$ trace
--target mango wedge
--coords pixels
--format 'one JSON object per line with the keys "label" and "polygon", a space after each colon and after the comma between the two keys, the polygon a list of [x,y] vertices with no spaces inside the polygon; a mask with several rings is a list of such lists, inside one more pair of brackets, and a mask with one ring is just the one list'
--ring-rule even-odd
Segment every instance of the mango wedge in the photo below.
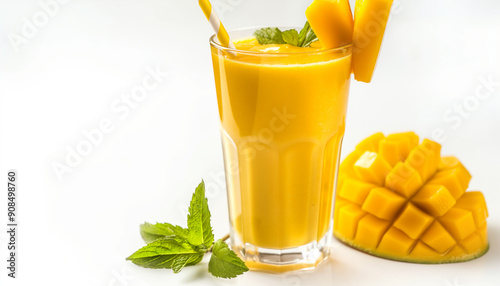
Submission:
{"label": "mango wedge", "polygon": [[354,24],[351,9],[348,0],[316,0],[306,9],[306,16],[313,30],[324,47],[328,49],[339,47],[349,44],[352,42]]}
{"label": "mango wedge", "polygon": [[441,145],[425,138],[419,145],[419,137],[413,131],[385,136],[381,133],[374,134],[357,145],[355,151],[343,161],[338,173],[343,183],[337,188],[334,221],[334,235],[343,242],[365,252],[388,259],[418,263],[446,263],[467,261],[482,256],[489,248],[486,223],[488,212],[484,196],[480,191],[466,191],[472,176],[456,157],[441,157]]}
{"label": "mango wedge", "polygon": [[369,83],[371,81],[378,57],[393,0],[356,0],[355,8],[354,21],[353,46],[353,56],[352,61],[354,77],[358,81]]}

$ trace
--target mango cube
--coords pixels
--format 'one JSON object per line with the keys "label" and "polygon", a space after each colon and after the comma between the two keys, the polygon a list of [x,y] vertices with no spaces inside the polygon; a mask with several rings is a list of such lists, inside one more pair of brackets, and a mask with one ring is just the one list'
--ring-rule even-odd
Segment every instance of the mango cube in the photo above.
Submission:
{"label": "mango cube", "polygon": [[410,198],[421,187],[423,183],[418,172],[406,163],[399,162],[389,173],[386,178],[385,185],[388,188],[394,191],[407,198]]}
{"label": "mango cube", "polygon": [[487,227],[487,226],[485,223],[483,226],[478,229],[476,233],[480,236],[483,243],[483,245],[488,245]]}
{"label": "mango cube", "polygon": [[409,154],[412,149],[418,145],[419,139],[415,133],[411,132],[392,134],[383,139],[379,143],[379,152],[393,167],[399,162],[404,161]]}
{"label": "mango cube", "polygon": [[400,143],[402,143],[400,141],[388,139],[389,138],[384,138],[386,139],[381,140],[379,144],[379,154],[385,158],[388,163],[392,166],[396,165],[398,162],[402,161],[402,158],[401,153],[403,153],[403,148]]}
{"label": "mango cube", "polygon": [[430,214],[435,217],[441,216],[444,214],[454,206],[456,202],[452,195],[450,193],[444,186],[438,185],[433,185],[427,184],[417,192],[417,193],[411,200],[416,206]]}
{"label": "mango cube", "polygon": [[463,209],[467,210],[471,212],[473,216],[476,227],[482,227],[486,222],[488,215],[486,204],[483,194],[480,192],[474,191],[472,192],[468,192],[463,195],[457,202],[455,206],[457,208]]}
{"label": "mango cube", "polygon": [[450,234],[446,230],[438,221],[434,221],[433,223],[421,238],[421,241],[439,253],[444,253],[456,244],[456,242]]}
{"label": "mango cube", "polygon": [[406,233],[409,237],[413,239],[417,239],[430,225],[433,221],[433,218],[410,203],[408,203],[403,211],[394,223],[394,226],[399,229]]}
{"label": "mango cube", "polygon": [[394,254],[399,255],[404,255],[408,254],[415,242],[416,241],[409,237],[403,232],[395,227],[391,227],[385,234],[382,239],[377,249],[382,252]]}
{"label": "mango cube", "polygon": [[451,169],[445,170],[439,172],[434,175],[432,179],[430,179],[429,184],[440,185],[445,186],[452,196],[456,199],[460,198],[464,193],[468,185],[470,179],[462,178],[462,171],[459,169]]}
{"label": "mango cube", "polygon": [[350,178],[346,178],[343,183],[339,193],[339,196],[352,202],[359,205],[362,205],[369,193],[371,189],[375,188],[376,186],[372,184]]}
{"label": "mango cube", "polygon": [[446,263],[466,261],[479,257],[489,250],[487,226],[488,211],[483,193],[476,191],[466,191],[472,176],[456,157],[441,157],[441,145],[425,138],[419,146],[419,137],[413,131],[385,136],[378,132],[359,143],[355,151],[342,163],[339,175],[345,183],[337,188],[334,218],[334,236],[353,247],[377,256],[395,260],[419,263]]}
{"label": "mango cube", "polygon": [[367,151],[374,152],[378,152],[379,150],[379,144],[381,140],[385,138],[384,134],[379,132],[372,135],[366,138],[356,145],[356,151],[360,151],[363,153]]}
{"label": "mango cube", "polygon": [[442,255],[431,248],[424,243],[423,243],[419,241],[417,243],[411,251],[412,252],[408,255],[411,257],[419,258],[423,258],[432,260],[441,258]]}
{"label": "mango cube", "polygon": [[384,158],[378,154],[370,151],[366,151],[358,160],[354,165],[354,169],[359,178],[367,182],[375,184],[382,186],[384,185],[386,175],[391,171],[391,166],[386,162]]}
{"label": "mango cube", "polygon": [[359,244],[363,245],[370,248],[376,248],[385,233],[390,226],[392,222],[384,220],[378,218],[370,214],[368,214],[359,221],[357,230],[356,235],[354,241]]}
{"label": "mango cube", "polygon": [[471,212],[467,210],[457,208],[453,208],[443,216],[439,218],[440,223],[457,239],[460,240],[464,239],[471,234],[476,230],[476,228],[473,216]]}
{"label": "mango cube", "polygon": [[338,214],[338,219],[335,225],[336,230],[344,234],[346,238],[353,239],[355,235],[357,229],[357,225],[359,221],[366,213],[359,207],[355,205],[346,205],[341,207]]}
{"label": "mango cube", "polygon": [[474,253],[476,249],[480,248],[483,246],[483,242],[481,238],[477,233],[474,233],[472,234],[463,240],[459,243],[466,251],[468,253]]}
{"label": "mango cube", "polygon": [[364,152],[358,151],[354,151],[348,155],[340,165],[339,170],[341,173],[355,178],[357,175],[354,170],[354,165]]}
{"label": "mango cube", "polygon": [[457,258],[465,257],[466,253],[462,247],[458,245],[455,246],[445,255]]}
{"label": "mango cube", "polygon": [[403,197],[385,188],[375,188],[370,191],[362,207],[363,210],[372,214],[381,219],[390,220],[395,217],[404,205],[406,201]]}
{"label": "mango cube", "polygon": [[340,212],[340,209],[344,206],[349,205],[349,201],[348,201],[337,196],[335,199],[334,217],[334,227],[336,230],[337,224],[335,223],[339,221],[338,217]]}
{"label": "mango cube", "polygon": [[401,144],[405,146],[404,151],[405,151],[404,155],[405,159],[410,152],[410,151],[416,147],[419,143],[419,139],[418,135],[413,132],[403,132],[401,133],[396,133],[388,135],[386,138],[403,142],[405,142]]}
{"label": "mango cube", "polygon": [[405,162],[407,163],[417,171],[424,182],[428,180],[436,171],[439,165],[440,161],[440,153],[441,147],[439,144],[425,138],[422,144],[413,149],[408,156]]}
{"label": "mango cube", "polygon": [[460,169],[465,172],[465,173],[467,177],[471,177],[470,173],[469,172],[460,161],[456,157],[452,156],[445,156],[441,158],[440,163],[438,169],[440,170],[453,169],[457,168]]}

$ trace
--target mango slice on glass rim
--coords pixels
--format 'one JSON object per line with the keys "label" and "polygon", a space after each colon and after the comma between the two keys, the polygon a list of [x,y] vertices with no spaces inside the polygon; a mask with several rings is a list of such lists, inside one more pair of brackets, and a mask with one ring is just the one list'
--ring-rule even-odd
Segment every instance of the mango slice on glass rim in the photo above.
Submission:
{"label": "mango slice on glass rim", "polygon": [[340,47],[351,43],[352,41],[354,24],[350,5],[348,0],[316,0],[306,9],[306,16],[310,25],[323,46],[328,49]]}
{"label": "mango slice on glass rim", "polygon": [[353,53],[352,61],[354,77],[358,81],[369,83],[372,78],[379,54],[386,27],[393,1],[394,0],[356,0],[354,18],[353,47]]}

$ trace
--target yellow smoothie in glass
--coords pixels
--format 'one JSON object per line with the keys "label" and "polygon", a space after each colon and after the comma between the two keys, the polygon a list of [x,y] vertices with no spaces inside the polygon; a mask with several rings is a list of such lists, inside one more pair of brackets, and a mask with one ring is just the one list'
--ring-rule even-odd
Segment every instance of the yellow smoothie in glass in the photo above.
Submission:
{"label": "yellow smoothie in glass", "polygon": [[[333,197],[341,144],[344,132],[351,71],[351,45],[325,51],[317,41],[306,49],[288,45],[260,45],[253,37],[235,42],[236,51],[220,47],[212,40],[212,55],[220,120],[226,175],[232,244],[248,262],[254,263],[265,262],[263,257],[258,256],[266,250],[284,250],[298,248],[306,245],[315,246],[329,243],[331,235]],[[327,253],[327,248],[319,250],[321,261]]]}

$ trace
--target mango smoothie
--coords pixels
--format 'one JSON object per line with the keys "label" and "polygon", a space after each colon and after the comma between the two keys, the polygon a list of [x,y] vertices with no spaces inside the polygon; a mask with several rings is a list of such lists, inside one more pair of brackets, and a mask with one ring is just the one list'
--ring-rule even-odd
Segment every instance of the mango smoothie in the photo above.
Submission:
{"label": "mango smoothie", "polygon": [[212,55],[215,78],[228,192],[229,211],[233,247],[247,260],[259,261],[267,250],[287,250],[310,245],[318,246],[321,260],[326,253],[326,246],[331,236],[333,195],[341,144],[344,132],[351,68],[351,46],[345,46],[337,49],[323,50],[318,41],[306,49],[288,45],[261,45],[253,38],[235,41],[236,51],[223,48],[212,41]]}

